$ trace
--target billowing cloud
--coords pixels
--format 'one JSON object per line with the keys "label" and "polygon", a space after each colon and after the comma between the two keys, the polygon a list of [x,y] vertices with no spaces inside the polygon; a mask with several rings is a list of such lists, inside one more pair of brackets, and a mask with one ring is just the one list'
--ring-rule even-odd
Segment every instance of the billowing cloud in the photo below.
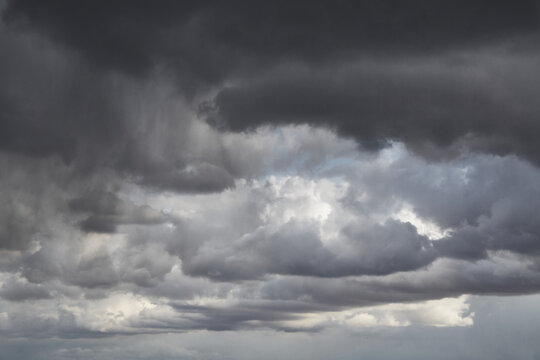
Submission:
{"label": "billowing cloud", "polygon": [[218,93],[209,112],[210,121],[238,131],[253,128],[261,124],[307,123],[332,128],[342,135],[355,138],[366,148],[375,149],[387,146],[390,140],[403,141],[412,149],[431,159],[451,157],[465,150],[477,150],[501,154],[513,153],[538,163],[540,156],[533,134],[538,131],[537,106],[533,99],[539,96],[535,69],[539,66],[536,55],[507,55],[505,49],[494,49],[477,55],[468,53],[399,61],[364,61],[326,66],[316,68],[299,66],[286,67],[270,72],[259,78],[227,87]]}
{"label": "billowing cloud", "polygon": [[[381,338],[405,345],[432,336],[428,354],[470,335],[479,341],[468,345],[474,358],[494,358],[506,352],[478,352],[488,328],[511,324],[537,329],[522,312],[538,313],[532,300],[540,290],[540,181],[538,45],[540,6],[537,1],[365,1],[309,2],[195,1],[94,1],[90,2],[11,0],[0,2],[0,170],[0,345],[11,358],[15,352],[28,359],[96,358],[247,358],[222,348],[218,341],[237,344],[248,338],[261,347],[312,338],[344,350],[343,359],[358,356],[351,344],[366,338],[366,357],[395,358],[396,353],[381,350]],[[510,343],[530,346],[531,352],[516,353],[516,358],[537,358],[537,341],[518,335]],[[497,301],[518,307],[496,321]],[[422,352],[402,346],[405,358],[428,358]],[[317,341],[315,358],[331,358]],[[299,357],[296,345],[280,358]],[[207,343],[216,338],[216,344],[203,349],[189,341]],[[182,348],[173,345],[182,336]]]}
{"label": "billowing cloud", "polygon": [[[72,49],[96,66],[134,75],[147,75],[166,68],[178,77],[177,83],[186,95],[193,97],[202,89],[218,88],[218,94],[209,106],[218,111],[210,120],[237,130],[244,130],[262,124],[305,123],[330,126],[343,135],[355,137],[367,148],[379,148],[391,140],[403,141],[426,156],[441,156],[436,150],[451,154],[463,147],[498,153],[515,153],[538,162],[538,151],[533,135],[537,129],[535,99],[538,95],[534,70],[537,66],[535,40],[538,35],[539,7],[536,1],[511,2],[465,1],[446,3],[384,1],[377,3],[343,1],[328,7],[323,2],[306,6],[278,1],[271,4],[254,4],[242,1],[223,4],[216,2],[177,4],[165,1],[150,5],[140,2],[91,3],[82,9],[68,1],[58,1],[51,5],[35,1],[10,1],[3,17],[11,23],[41,31],[52,39]],[[167,185],[171,175],[162,175],[156,182]],[[208,104],[203,103],[201,109],[208,111]]]}

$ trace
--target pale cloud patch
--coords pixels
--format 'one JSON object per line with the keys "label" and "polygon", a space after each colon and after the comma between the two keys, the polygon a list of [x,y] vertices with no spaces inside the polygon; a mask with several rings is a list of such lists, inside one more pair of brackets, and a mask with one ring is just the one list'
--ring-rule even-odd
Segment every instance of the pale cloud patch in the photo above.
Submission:
{"label": "pale cloud patch", "polygon": [[449,229],[442,229],[435,223],[419,216],[415,213],[410,205],[404,204],[404,206],[396,213],[391,217],[397,220],[404,222],[408,222],[415,226],[419,234],[427,236],[431,240],[437,240],[445,237],[450,233]]}
{"label": "pale cloud patch", "polygon": [[302,315],[300,319],[283,322],[283,326],[290,326],[296,328],[302,328],[306,330],[331,326],[345,326],[352,329],[370,327],[403,327],[417,325],[441,327],[472,326],[474,313],[469,311],[470,307],[467,294],[456,298],[446,298],[413,303],[398,303],[333,312],[322,312]]}

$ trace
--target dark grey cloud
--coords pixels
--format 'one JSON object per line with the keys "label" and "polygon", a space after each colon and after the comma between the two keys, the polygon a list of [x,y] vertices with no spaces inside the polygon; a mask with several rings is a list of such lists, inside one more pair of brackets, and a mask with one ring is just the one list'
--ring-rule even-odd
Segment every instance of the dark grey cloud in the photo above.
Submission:
{"label": "dark grey cloud", "polygon": [[225,88],[218,93],[213,102],[213,111],[207,111],[210,121],[236,131],[252,129],[263,124],[309,123],[334,129],[341,135],[357,139],[364,147],[378,149],[388,145],[391,140],[403,141],[412,149],[429,158],[454,156],[464,150],[484,151],[502,154],[515,153],[539,164],[540,152],[534,135],[538,130],[537,114],[539,110],[534,99],[540,92],[535,70],[539,65],[535,54],[528,57],[499,56],[496,49],[493,54],[463,55],[418,60],[348,63],[325,67],[286,67],[272,72],[262,77]]}
{"label": "dark grey cloud", "polygon": [[[191,155],[177,136],[189,137],[187,133],[194,118],[188,109],[188,105],[180,106],[182,96],[150,82],[133,81],[122,75],[104,72],[92,67],[69,51],[53,44],[38,34],[24,34],[1,23],[0,29],[0,44],[4,50],[0,56],[0,75],[3,79],[0,89],[0,152],[37,158],[60,157],[67,166],[74,168],[72,181],[76,182],[102,172],[113,173],[118,177],[159,189],[174,191],[199,192],[218,191],[234,186],[232,178],[224,164],[215,157],[211,159]],[[162,109],[166,98],[168,103]]]}
{"label": "dark grey cloud", "polygon": [[[230,3],[160,1],[152,5],[137,1],[93,2],[82,7],[67,1],[43,2],[22,0],[7,2],[4,17],[11,31],[30,28],[80,55],[67,51],[49,61],[53,78],[41,71],[33,53],[36,40],[21,44],[5,35],[5,41],[12,49],[5,58],[5,72],[15,81],[28,78],[39,86],[17,85],[26,95],[31,88],[35,94],[35,104],[28,106],[28,96],[1,96],[6,150],[40,155],[53,154],[115,168],[143,184],[175,191],[217,191],[234,186],[230,164],[180,156],[170,141],[161,139],[164,149],[155,154],[155,142],[141,130],[155,131],[155,122],[180,132],[182,127],[156,119],[135,121],[122,105],[126,92],[146,96],[103,68],[148,78],[163,71],[176,73],[182,94],[190,96],[211,85],[219,87],[213,106],[217,111],[211,122],[225,123],[233,130],[245,130],[263,124],[307,123],[332,127],[342,135],[357,138],[365,147],[378,149],[391,139],[404,141],[413,149],[431,158],[458,151],[462,147],[499,153],[516,153],[538,162],[538,148],[532,135],[536,129],[536,108],[532,100],[537,92],[536,79],[528,77],[517,62],[509,62],[503,70],[485,63],[501,55],[481,52],[491,46],[503,46],[504,51],[534,58],[539,11],[537,1],[512,2],[508,1],[409,2],[385,1],[376,3],[343,1],[328,7],[324,2],[303,5],[280,1],[266,4],[239,1]],[[373,66],[373,58],[389,66]],[[86,67],[84,59],[97,66]],[[52,84],[54,92],[42,89]],[[219,90],[223,83],[234,85]],[[5,88],[18,88],[10,83]]]}
{"label": "dark grey cloud", "polygon": [[329,4],[323,1],[313,2],[308,5],[283,1],[265,2],[235,1],[224,3],[218,1],[188,2],[160,1],[149,4],[143,1],[98,1],[79,6],[67,1],[57,1],[47,4],[31,0],[8,1],[5,19],[14,23],[22,22],[73,49],[97,65],[136,74],[144,74],[161,65],[171,65],[179,73],[184,84],[213,84],[244,68],[255,68],[283,60],[316,61],[330,61],[348,56],[368,53],[397,54],[424,53],[495,41],[513,36],[533,33],[539,28],[537,1],[488,1],[484,0],[444,2],[412,1],[405,3],[393,0],[380,1],[376,3],[365,1],[340,1]]}
{"label": "dark grey cloud", "polygon": [[88,215],[81,223],[81,227],[83,231],[108,232],[115,232],[117,225],[124,224],[142,224],[151,225],[160,224],[167,221],[167,217],[163,214],[153,209],[146,205],[142,206],[138,206],[129,201],[122,200],[112,193],[108,192],[93,191],[81,197],[71,200],[69,206],[70,210]]}
{"label": "dark grey cloud", "polygon": [[[245,130],[263,124],[305,123],[330,126],[343,135],[355,137],[367,148],[381,148],[391,139],[404,141],[412,148],[429,157],[436,157],[438,152],[445,153],[462,138],[472,136],[463,146],[498,153],[516,153],[538,162],[538,148],[532,135],[537,129],[535,97],[538,93],[537,79],[519,76],[524,73],[517,63],[509,63],[507,69],[490,68],[485,59],[462,60],[462,55],[480,54],[491,46],[503,46],[503,52],[536,58],[540,9],[537,1],[477,1],[430,2],[421,0],[404,3],[399,1],[363,2],[341,1],[337,3],[313,2],[308,6],[282,1],[269,3],[237,2],[185,2],[159,1],[151,5],[137,1],[93,2],[82,7],[67,1],[56,1],[48,5],[38,1],[9,1],[3,18],[17,27],[22,23],[64,45],[99,67],[136,75],[151,74],[157,69],[165,68],[177,73],[179,87],[192,95],[199,89],[241,81],[218,92],[213,105],[219,113],[210,122],[226,123],[233,130]],[[342,68],[366,59],[390,62],[389,67],[358,65],[356,70]],[[170,188],[171,175],[164,171],[155,181]],[[284,64],[302,64],[286,71],[267,72]],[[425,64],[425,58],[443,65],[433,68]],[[230,182],[209,185],[211,189],[230,186]],[[502,54],[487,54],[487,61],[500,58]],[[526,73],[530,74],[539,65],[533,61]],[[473,66],[458,65],[463,61],[473,61]]]}
{"label": "dark grey cloud", "polygon": [[35,37],[22,35],[6,30],[3,23],[0,30],[0,42],[4,50],[0,59],[0,73],[3,79],[0,89],[0,101],[3,105],[0,114],[0,149],[7,151],[40,157],[52,155],[57,155],[68,161],[72,160],[81,149],[92,144],[98,149],[114,142],[125,129],[123,122],[119,120],[123,111],[115,101],[112,80],[103,76],[98,72],[83,67],[75,60],[63,55]]}

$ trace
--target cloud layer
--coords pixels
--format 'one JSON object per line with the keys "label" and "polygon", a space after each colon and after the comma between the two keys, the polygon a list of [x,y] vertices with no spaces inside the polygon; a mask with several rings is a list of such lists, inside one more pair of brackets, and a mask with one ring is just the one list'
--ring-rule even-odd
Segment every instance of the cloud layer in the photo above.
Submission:
{"label": "cloud layer", "polygon": [[[540,181],[538,45],[540,5],[537,1],[349,1],[325,2],[179,1],[95,1],[91,2],[12,0],[1,3],[0,37],[0,279],[0,341],[15,352],[18,339],[58,339],[66,344],[120,339],[119,335],[156,339],[214,331],[245,335],[250,330],[293,333],[366,334],[370,336],[424,333],[426,328],[482,327],[488,296],[536,294],[540,289]],[[88,357],[80,347],[67,346],[42,358]],[[175,348],[160,357],[215,358],[220,356]]]}

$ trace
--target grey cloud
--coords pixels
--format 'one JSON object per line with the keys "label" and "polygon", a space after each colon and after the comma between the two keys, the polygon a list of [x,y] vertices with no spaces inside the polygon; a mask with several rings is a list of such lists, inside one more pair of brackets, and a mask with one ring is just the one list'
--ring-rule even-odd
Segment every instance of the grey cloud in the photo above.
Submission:
{"label": "grey cloud", "polygon": [[[369,148],[381,148],[390,139],[399,139],[429,157],[442,148],[447,152],[464,137],[473,135],[473,140],[465,142],[466,147],[502,153],[514,152],[535,161],[538,148],[530,135],[535,131],[534,108],[535,81],[519,69],[523,64],[509,62],[502,70],[496,64],[484,70],[483,61],[501,56],[474,52],[485,58],[464,59],[477,65],[460,65],[459,51],[469,54],[467,44],[488,43],[506,44],[509,37],[536,33],[537,23],[536,1],[519,3],[476,1],[434,5],[421,1],[406,5],[391,1],[378,4],[344,2],[328,8],[322,3],[308,7],[279,2],[254,6],[250,3],[177,3],[165,1],[150,6],[142,2],[91,3],[75,10],[70,2],[58,1],[47,5],[32,1],[9,1],[4,16],[12,27],[2,30],[2,41],[9,50],[2,55],[1,67],[6,79],[0,99],[3,105],[4,150],[37,156],[58,155],[88,171],[104,168],[113,169],[128,179],[153,188],[184,192],[212,192],[234,187],[233,177],[251,173],[247,168],[239,175],[235,161],[212,154],[191,157],[190,150],[174,142],[174,135],[185,133],[190,119],[165,120],[145,109],[162,105],[142,101],[143,116],[138,117],[127,107],[150,95],[143,89],[146,80],[133,79],[88,66],[71,52],[52,44],[56,40],[103,67],[122,70],[130,74],[142,74],[163,63],[189,82],[217,85],[218,122],[224,120],[232,129],[241,130],[266,123],[307,123],[335,127],[341,135],[352,136]],[[367,65],[364,55],[380,51],[388,66]],[[20,35],[21,22],[49,36],[52,43],[33,33]],[[99,227],[101,220],[88,219],[88,228]],[[220,81],[231,82],[233,86],[219,91]],[[395,62],[396,54],[418,54],[401,58],[400,65]],[[36,46],[46,49],[45,56],[37,57]],[[260,37],[276,44],[261,47]],[[234,16],[239,6],[246,16]],[[438,59],[443,63],[459,63],[439,66]],[[508,125],[507,119],[514,119],[514,125]],[[314,37],[322,41],[305,41]],[[507,93],[521,94],[512,98]]]}
{"label": "grey cloud", "polygon": [[7,151],[42,157],[52,155],[58,155],[67,161],[72,160],[76,153],[91,143],[98,149],[117,140],[117,135],[126,130],[122,122],[117,120],[121,115],[121,110],[114,100],[114,86],[111,79],[96,72],[85,68],[79,62],[57,50],[51,49],[47,42],[40,40],[34,36],[26,36],[6,30],[3,23],[0,28],[0,42],[4,50],[0,58],[0,73],[3,79],[0,89],[0,100],[3,105],[0,114],[0,149]]}
{"label": "grey cloud", "polygon": [[194,253],[186,253],[180,252],[184,272],[190,275],[204,276],[217,280],[236,280],[257,278],[269,273],[277,272],[285,274],[308,275],[325,274],[320,265],[327,266],[334,258],[331,252],[324,248],[316,232],[307,230],[311,227],[308,223],[297,223],[291,222],[276,231],[262,229],[254,232],[232,246],[222,247],[216,244],[213,251],[208,245],[199,247]]}
{"label": "grey cloud", "polygon": [[34,209],[28,208],[28,204],[23,204],[13,199],[8,199],[8,201],[3,201],[2,210],[0,213],[0,217],[2,224],[0,231],[0,246],[4,249],[18,249],[25,248],[31,240],[34,234],[39,231],[39,225],[33,222],[27,221],[28,217],[34,213]]}
{"label": "grey cloud", "polygon": [[[129,242],[113,251],[102,243],[100,245],[84,244],[80,235],[73,233],[71,243],[65,244],[66,239],[51,239],[41,244],[41,248],[32,254],[28,254],[18,261],[18,265],[23,277],[35,284],[41,284],[56,280],[67,286],[76,286],[82,288],[91,296],[92,292],[99,295],[95,290],[104,289],[112,289],[123,284],[132,284],[138,287],[154,287],[163,281],[164,276],[170,272],[175,263],[175,258],[169,255],[164,249],[164,244],[160,240],[158,231],[149,232],[143,228],[127,229]],[[108,233],[98,236],[113,236]]]}
{"label": "grey cloud", "polygon": [[76,50],[84,57],[101,67],[116,69],[137,75],[149,73],[154,67],[164,64],[172,66],[179,75],[183,86],[217,83],[243,68],[256,69],[285,59],[294,61],[323,62],[365,53],[395,54],[426,53],[490,42],[522,34],[536,33],[539,24],[537,1],[487,1],[483,0],[443,2],[412,1],[407,3],[391,0],[374,3],[366,1],[340,1],[329,6],[326,2],[311,2],[309,6],[283,1],[267,2],[231,1],[226,4],[214,1],[192,2],[157,1],[150,5],[142,1],[93,2],[81,8],[68,1],[56,1],[50,4],[29,0],[9,1],[4,18],[11,22],[24,22],[61,43]]}
{"label": "grey cloud", "polygon": [[388,199],[403,201],[411,205],[415,213],[424,218],[432,221],[443,229],[450,229],[450,234],[432,243],[440,255],[474,260],[486,257],[489,250],[506,250],[525,255],[537,255],[540,242],[538,222],[534,215],[537,211],[540,197],[540,189],[538,185],[538,169],[531,165],[514,157],[496,157],[488,155],[458,159],[444,164],[430,164],[408,156],[396,161],[386,170],[375,169],[358,174],[359,189],[365,190],[364,185],[369,188],[368,197],[360,201],[355,200],[358,196],[358,188],[351,188],[343,202],[359,213],[364,213],[370,210],[376,212],[379,206],[388,207]]}
{"label": "grey cloud", "polygon": [[487,246],[487,239],[473,228],[465,228],[467,229],[462,229],[452,234],[452,236],[445,238],[433,243],[433,246],[437,249],[439,253],[447,257],[469,260],[476,260],[488,257]]}
{"label": "grey cloud", "polygon": [[[307,222],[291,221],[277,229],[263,228],[244,235],[241,240],[227,239],[231,245],[223,247],[222,239],[206,240],[202,232],[192,241],[199,242],[198,248],[179,252],[184,273],[193,276],[201,276],[220,281],[231,281],[261,278],[266,275],[273,274],[324,277],[340,277],[366,275],[385,275],[400,271],[413,271],[429,265],[438,256],[430,241],[425,237],[418,234],[414,226],[396,221],[389,221],[383,225],[378,225],[360,229],[352,227],[345,230],[345,242],[348,249],[347,254],[337,253],[332,248],[323,244],[317,231],[313,230],[318,225]],[[183,241],[181,231],[177,236]]]}
{"label": "grey cloud", "polygon": [[[469,259],[487,258],[487,250],[505,250],[528,256],[537,256],[540,250],[540,225],[533,215],[537,210],[538,194],[527,194],[527,199],[521,198],[503,199],[497,202],[490,210],[490,214],[481,218],[477,226],[465,226],[456,230],[448,237],[434,244],[446,256]],[[534,197],[533,204],[530,200],[530,195]]]}
{"label": "grey cloud", "polygon": [[[529,75],[535,73],[539,19],[538,1],[460,1],[431,3],[426,1],[401,2],[390,0],[376,3],[342,1],[329,7],[323,2],[312,3],[308,6],[281,1],[261,4],[241,1],[224,4],[215,1],[177,3],[166,0],[149,5],[143,2],[93,2],[80,8],[67,1],[55,1],[52,5],[30,0],[8,1],[4,18],[15,27],[25,24],[74,50],[99,68],[111,69],[134,75],[151,75],[166,69],[176,74],[182,94],[195,98],[206,90],[228,84],[233,86],[222,88],[215,99],[218,114],[209,120],[214,123],[226,123],[231,129],[243,130],[265,124],[305,123],[334,127],[341,135],[354,137],[367,148],[379,149],[392,139],[404,141],[413,149],[429,158],[452,155],[462,147],[501,154],[516,153],[538,163],[539,150],[534,138],[538,110],[534,100],[538,95],[537,79]],[[170,189],[184,188],[198,190],[190,176],[182,173],[185,164],[178,170],[167,167],[153,177],[143,175],[140,180],[154,181]],[[222,181],[200,186],[205,191],[219,190],[231,185],[226,173]],[[371,66],[368,62],[388,63],[388,66]],[[19,111],[16,106],[5,106],[11,113]],[[292,65],[297,66],[283,72],[278,69]],[[205,164],[200,173],[210,172]],[[493,61],[508,62],[501,66]],[[347,67],[356,63],[357,69]]]}
{"label": "grey cloud", "polygon": [[[194,115],[190,114],[187,103],[181,110],[175,104],[182,101],[181,95],[165,89],[165,84],[156,85],[151,82],[138,82],[122,75],[104,72],[89,66],[65,49],[58,47],[36,34],[23,34],[13,29],[8,29],[3,22],[0,26],[0,44],[5,49],[0,56],[0,75],[3,79],[0,90],[0,150],[9,154],[22,155],[37,158],[60,157],[73,171],[73,182],[78,182],[99,173],[113,173],[118,178],[128,179],[153,188],[184,192],[206,192],[219,191],[235,185],[225,165],[214,155],[200,157],[192,156],[177,136],[189,137],[186,133],[194,119]],[[90,219],[89,228],[99,226],[99,219]]]}
{"label": "grey cloud", "polygon": [[[0,136],[0,256],[1,288],[0,332],[12,336],[73,337],[105,337],[121,334],[269,328],[284,331],[307,331],[305,327],[282,324],[306,314],[397,302],[412,302],[469,294],[513,295],[540,292],[540,223],[536,218],[540,205],[538,127],[537,1],[403,1],[312,3],[285,2],[259,3],[248,2],[98,1],[89,2],[9,0],[0,32]],[[92,330],[93,320],[78,316],[98,303],[107,308],[114,297],[134,302],[114,322],[132,310],[138,313],[110,331]],[[437,241],[423,235],[422,221],[446,230]],[[410,209],[419,222],[391,218],[401,209]],[[357,151],[354,139],[365,148],[381,152]],[[279,192],[271,187],[286,178]]]}
{"label": "grey cloud", "polygon": [[251,324],[259,322],[265,324],[278,323],[280,321],[297,319],[298,315],[281,311],[272,311],[268,308],[255,306],[252,304],[241,304],[223,309],[201,306],[188,306],[181,304],[174,304],[174,309],[186,316],[190,321],[186,327],[196,329],[203,329],[217,331],[224,331],[251,328],[256,328],[259,326]]}
{"label": "grey cloud", "polygon": [[167,221],[167,216],[147,206],[138,206],[129,201],[123,200],[111,192],[107,192],[93,191],[82,197],[74,199],[70,202],[69,206],[72,211],[89,215],[81,222],[81,229],[88,232],[115,232],[117,225],[126,224],[142,224],[151,225],[160,224]]}
{"label": "grey cloud", "polygon": [[457,296],[462,294],[501,295],[511,295],[537,292],[540,284],[540,276],[526,264],[509,262],[503,256],[492,260],[473,263],[460,260],[440,260],[434,263],[428,271],[398,273],[386,277],[374,276],[334,279],[313,277],[277,276],[270,277],[261,282],[250,282],[242,285],[242,292],[234,292],[238,297],[235,302],[225,294],[232,294],[226,290],[222,296],[227,299],[226,305],[219,302],[215,305],[192,305],[179,301],[173,302],[172,305],[182,320],[170,318],[168,322],[144,323],[159,328],[224,330],[255,329],[261,326],[284,331],[319,331],[324,328],[325,324],[301,326],[283,325],[283,321],[301,319],[303,314],[338,311],[347,309],[393,303],[409,303]]}
{"label": "grey cloud", "polygon": [[[391,163],[383,166],[366,161],[365,168],[360,165],[356,173],[345,173],[351,183],[349,191],[340,203],[358,216],[341,228],[340,241],[328,245],[321,241],[317,222],[291,220],[283,225],[270,225],[261,220],[261,214],[282,199],[263,188],[252,192],[248,199],[259,205],[254,207],[236,204],[232,215],[223,217],[219,211],[212,214],[216,220],[212,225],[200,223],[196,220],[176,223],[178,227],[169,240],[169,251],[181,258],[183,271],[188,275],[206,277],[215,281],[239,281],[253,279],[266,280],[272,274],[315,277],[342,277],[364,275],[389,275],[401,272],[427,271],[445,258],[459,259],[475,263],[505,252],[531,261],[539,251],[538,222],[534,216],[540,196],[538,192],[538,169],[515,157],[474,156],[456,159],[451,162],[431,164],[410,154],[403,153]],[[374,224],[378,216],[398,209],[404,204],[409,205],[416,214],[449,231],[440,240],[430,240],[409,223],[391,220],[381,225]],[[534,273],[528,273],[529,280],[516,290],[511,290],[511,276],[499,284],[496,278],[482,280],[489,272],[478,274],[478,279],[467,278],[466,269],[452,291],[448,291],[444,296],[454,296],[461,286],[472,291],[484,292],[481,281],[492,281],[496,291],[524,291],[536,281]],[[407,301],[407,295],[395,301]]]}
{"label": "grey cloud", "polygon": [[[221,207],[214,207],[211,199],[198,218],[175,220],[176,231],[163,226],[126,228],[129,243],[112,253],[104,248],[79,256],[83,250],[76,242],[68,247],[59,240],[43,243],[41,249],[23,259],[22,274],[33,283],[41,283],[55,279],[89,289],[112,289],[125,283],[140,287],[157,287],[155,292],[174,297],[191,297],[200,292],[220,297],[227,293],[226,286],[220,294],[210,291],[217,284],[191,285],[185,291],[164,289],[176,255],[180,257],[184,273],[189,276],[201,276],[216,281],[233,282],[242,287],[246,280],[258,280],[265,298],[290,301],[307,296],[314,305],[321,303],[331,306],[358,306],[397,301],[417,301],[469,293],[524,293],[536,291],[538,280],[533,268],[516,270],[506,274],[492,275],[502,264],[490,263],[492,257],[502,250],[522,256],[525,261],[531,261],[538,248],[537,222],[534,216],[538,195],[538,169],[514,157],[477,156],[458,159],[448,163],[431,164],[410,154],[402,153],[400,158],[379,168],[375,160],[368,158],[358,166],[358,173],[346,173],[353,186],[342,203],[348,211],[357,211],[358,223],[352,222],[342,231],[339,246],[323,244],[314,223],[295,221],[276,227],[266,224],[261,215],[268,212],[268,206],[284,200],[283,195],[273,194],[270,185],[256,187],[247,194],[229,194],[235,202],[229,204],[225,198],[220,201]],[[361,217],[383,212],[404,200],[421,216],[443,226],[450,226],[454,229],[442,240],[432,241],[418,234],[413,225],[397,221],[389,221],[382,225],[369,225]],[[84,212],[113,213],[119,208],[139,210],[109,193],[90,194],[71,203],[72,209]],[[306,283],[284,280],[273,286],[275,273],[284,278],[314,279],[306,289]],[[380,280],[368,276],[364,282],[350,284],[342,278],[357,275],[376,275]],[[468,260],[446,263],[445,257]],[[360,198],[354,194],[356,189],[369,195]],[[344,291],[347,286],[357,287],[357,292]],[[444,264],[458,264],[441,270],[440,261]],[[288,200],[287,206],[293,209],[295,205]],[[406,273],[407,283],[399,280]],[[516,277],[523,280],[514,285]]]}
{"label": "grey cloud", "polygon": [[428,158],[455,156],[464,150],[485,151],[502,154],[515,153],[538,164],[540,157],[534,134],[538,129],[537,115],[539,110],[533,99],[539,94],[535,69],[538,65],[535,56],[515,57],[497,54],[498,50],[485,54],[435,58],[420,60],[347,63],[325,67],[285,67],[255,79],[225,88],[218,93],[214,100],[214,109],[206,112],[210,122],[238,131],[251,129],[262,124],[306,123],[335,129],[340,135],[355,138],[366,148],[379,149],[385,146],[392,140],[403,141],[412,149]]}
{"label": "grey cloud", "polygon": [[24,277],[29,281],[33,283],[41,283],[58,278],[62,278],[63,270],[62,264],[58,261],[56,259],[57,254],[49,246],[45,246],[37,252],[25,257],[19,266],[23,277]]}
{"label": "grey cloud", "polygon": [[88,288],[103,287],[107,288],[116,285],[120,280],[120,278],[109,254],[105,249],[102,248],[97,251],[88,255],[83,254],[72,269],[72,271],[65,269],[64,275],[67,281],[72,284]]}
{"label": "grey cloud", "polygon": [[[488,260],[474,263],[460,260],[440,260],[436,262],[426,271],[393,274],[387,277],[374,277],[333,279],[317,278],[279,278],[268,281],[262,285],[261,290],[264,297],[276,301],[299,301],[303,299],[311,303],[330,306],[336,308],[353,306],[358,307],[389,303],[411,302],[457,296],[464,294],[505,295],[535,293],[540,287],[540,275],[525,264],[518,266],[511,262],[506,263],[503,258],[496,261]],[[495,269],[499,270],[494,274]]]}
{"label": "grey cloud", "polygon": [[[513,50],[509,38],[536,34],[538,23],[537,2],[471,1],[432,4],[424,1],[409,3],[387,1],[377,4],[344,1],[329,7],[321,2],[308,7],[282,2],[254,5],[249,2],[234,2],[226,5],[215,2],[178,4],[167,0],[150,5],[140,2],[93,2],[82,9],[67,1],[56,1],[52,4],[23,0],[8,2],[4,17],[17,31],[22,21],[102,66],[140,75],[163,63],[197,82],[219,85],[224,80],[238,85],[220,90],[216,98],[218,116],[234,129],[241,130],[265,123],[307,123],[335,127],[341,135],[356,137],[367,148],[381,148],[390,139],[401,140],[428,157],[468,136],[474,137],[464,143],[469,148],[501,153],[513,152],[536,161],[538,150],[534,139],[536,106],[534,101],[537,82],[522,65],[534,67],[534,45],[530,53]],[[218,191],[233,185],[227,165],[199,159],[192,163],[176,156],[164,163],[132,154],[149,152],[153,144],[142,143],[120,103],[125,100],[121,94],[138,91],[122,84],[126,80],[84,66],[77,57],[50,50],[50,62],[67,62],[67,66],[47,65],[55,76],[51,79],[30,59],[35,57],[31,45],[23,45],[3,33],[4,41],[9,48],[2,65],[9,79],[23,79],[22,85],[8,87],[29,91],[28,80],[38,78],[34,104],[28,107],[17,93],[2,97],[7,149],[34,154],[51,154],[88,159],[83,153],[103,152],[98,161],[124,170],[144,184],[179,191]],[[502,54],[473,50],[467,45],[493,42],[505,51],[531,60],[524,64],[510,60],[502,67],[490,64],[493,59],[506,59]],[[365,54],[381,52],[384,66],[365,65]],[[301,64],[288,70],[279,71],[281,64]],[[417,53],[415,57],[399,57],[400,53]],[[459,65],[461,53],[470,64]],[[48,107],[56,98],[63,106]],[[234,75],[240,68],[247,68],[244,75]],[[40,89],[53,83],[54,91]],[[25,42],[40,44],[27,36]],[[353,70],[342,64],[356,64]],[[169,158],[170,150],[160,155]],[[237,17],[239,7],[244,15]]]}
{"label": "grey cloud", "polygon": [[354,268],[365,269],[358,272],[371,275],[384,275],[401,271],[410,271],[419,269],[428,265],[438,256],[432,248],[432,244],[427,237],[418,234],[416,228],[409,223],[404,223],[397,221],[389,220],[383,225],[377,225],[370,229],[366,229],[360,226],[356,228],[352,226],[344,231],[354,246],[349,256],[354,259]]}
{"label": "grey cloud", "polygon": [[47,299],[51,298],[51,294],[49,292],[46,287],[29,283],[24,283],[17,280],[11,277],[8,281],[4,282],[0,290],[0,297],[10,301],[19,301],[32,300]]}
{"label": "grey cloud", "polygon": [[142,287],[155,287],[164,282],[164,277],[170,273],[177,261],[176,257],[172,256],[166,251],[165,246],[169,231],[162,228],[160,232],[153,228],[139,228],[135,227],[129,234],[130,246],[119,251],[118,256],[122,259],[118,263],[118,272],[122,281],[132,283]]}
{"label": "grey cloud", "polygon": [[62,169],[58,162],[51,159],[43,162],[36,160],[28,159],[24,156],[18,157],[7,156],[0,153],[0,166],[2,170],[0,174],[0,201],[2,205],[0,209],[0,249],[20,251],[29,248],[33,241],[38,241],[50,231],[58,217],[57,211],[62,208],[62,202],[59,198],[61,184],[65,184],[66,172],[58,169]]}
{"label": "grey cloud", "polygon": [[170,168],[158,169],[154,172],[149,172],[141,178],[140,182],[152,187],[166,189],[175,190],[181,192],[189,192],[200,193],[220,191],[234,187],[234,179],[227,170],[213,164],[207,163],[195,164],[189,164],[180,169],[176,168]]}

